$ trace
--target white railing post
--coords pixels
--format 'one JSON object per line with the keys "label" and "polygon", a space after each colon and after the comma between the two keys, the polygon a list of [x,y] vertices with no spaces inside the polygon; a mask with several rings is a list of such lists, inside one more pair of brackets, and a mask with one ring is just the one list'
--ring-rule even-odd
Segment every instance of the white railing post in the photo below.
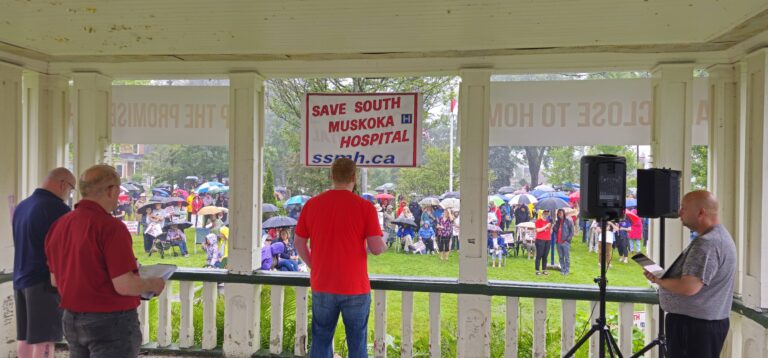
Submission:
{"label": "white railing post", "polygon": [[216,305],[218,295],[216,282],[203,282],[203,322],[202,345],[202,349],[210,350],[216,348],[217,344],[216,309],[217,303]]}
{"label": "white railing post", "polygon": [[433,358],[437,358],[441,357],[441,331],[440,326],[441,318],[440,311],[440,292],[431,292],[429,295],[430,328],[429,340],[430,342],[430,356]]}
{"label": "white railing post", "polygon": [[157,339],[159,347],[168,347],[171,343],[171,336],[172,332],[171,327],[171,304],[170,297],[172,289],[171,285],[169,284],[158,297],[158,314]]}
{"label": "white railing post", "polygon": [[506,297],[506,319],[505,326],[506,330],[505,337],[505,351],[504,358],[518,358],[518,338],[519,330],[518,326],[519,316],[519,297]]}
{"label": "white railing post", "polygon": [[140,325],[140,330],[142,337],[141,344],[143,345],[149,343],[149,301],[141,301],[140,305],[138,309],[138,313]]}
{"label": "white railing post", "polygon": [[387,313],[387,302],[386,304],[387,291],[383,290],[374,290],[374,297],[374,358],[386,358],[387,351],[386,336],[386,329],[387,321],[386,317]]}
{"label": "white railing post", "polygon": [[634,304],[630,302],[621,302],[619,305],[619,333],[618,342],[621,352],[625,355],[631,355],[633,343],[632,337],[633,327],[633,316]]}
{"label": "white railing post", "polygon": [[272,285],[270,293],[271,323],[270,336],[270,353],[277,355],[282,354],[283,332],[283,320],[284,298],[284,286],[278,286]]}
{"label": "white railing post", "polygon": [[408,358],[413,356],[413,308],[414,303],[413,296],[413,292],[403,291],[402,294],[402,301],[401,305],[402,313],[401,353],[401,358]]}
{"label": "white railing post", "polygon": [[307,329],[308,325],[307,287],[295,287],[296,324],[295,325],[296,329],[294,347],[294,356],[303,357],[307,355],[307,341],[308,331]]}
{"label": "white railing post", "polygon": [[194,346],[194,319],[193,315],[194,287],[194,282],[188,281],[180,281],[180,287],[179,291],[180,299],[180,318],[179,341],[179,348],[188,348]]}
{"label": "white railing post", "polygon": [[565,355],[574,345],[575,341],[575,335],[576,305],[576,301],[572,300],[562,300],[561,319],[561,355]]}
{"label": "white railing post", "polygon": [[547,332],[546,321],[547,300],[544,298],[534,298],[534,320],[533,343],[533,358],[546,358],[546,336]]}

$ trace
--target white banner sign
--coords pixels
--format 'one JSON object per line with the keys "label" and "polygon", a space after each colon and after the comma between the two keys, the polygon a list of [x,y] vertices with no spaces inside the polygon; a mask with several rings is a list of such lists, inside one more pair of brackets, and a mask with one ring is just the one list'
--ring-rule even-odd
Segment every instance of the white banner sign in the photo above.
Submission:
{"label": "white banner sign", "polygon": [[131,234],[138,234],[138,230],[139,224],[138,226],[138,221],[126,221],[122,222],[124,223]]}
{"label": "white banner sign", "polygon": [[[600,144],[611,145],[649,145],[651,141],[651,127],[652,111],[650,78],[621,80],[548,81],[524,82],[491,82],[491,93],[490,144],[494,146],[505,145],[525,146],[590,145]],[[708,97],[706,79],[695,78],[693,89],[693,144],[706,144],[708,128]]]}
{"label": "white banner sign", "polygon": [[418,163],[422,109],[422,99],[418,93],[383,93],[361,94],[309,93],[304,97],[302,129],[302,159],[304,165],[315,167],[329,166],[335,158],[345,156],[355,161],[360,167],[415,167]]}
{"label": "white banner sign", "polygon": [[228,123],[229,87],[155,86],[113,86],[111,115],[112,131],[112,142],[130,144],[168,144],[207,145],[228,145]]}

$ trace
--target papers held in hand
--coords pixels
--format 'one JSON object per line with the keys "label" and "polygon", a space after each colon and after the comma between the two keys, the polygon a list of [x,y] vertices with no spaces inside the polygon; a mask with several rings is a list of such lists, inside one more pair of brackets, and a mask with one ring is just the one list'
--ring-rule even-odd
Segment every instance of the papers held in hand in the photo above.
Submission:
{"label": "papers held in hand", "polygon": [[[177,269],[177,265],[163,264],[156,264],[154,265],[144,265],[139,268],[139,274],[141,278],[161,278],[165,281],[167,281]],[[140,295],[141,299],[148,300],[155,296],[155,294],[151,292],[146,292]]]}
{"label": "papers held in hand", "polygon": [[640,265],[647,271],[655,275],[656,277],[661,278],[664,273],[664,269],[649,258],[645,254],[639,253],[631,257],[632,259]]}

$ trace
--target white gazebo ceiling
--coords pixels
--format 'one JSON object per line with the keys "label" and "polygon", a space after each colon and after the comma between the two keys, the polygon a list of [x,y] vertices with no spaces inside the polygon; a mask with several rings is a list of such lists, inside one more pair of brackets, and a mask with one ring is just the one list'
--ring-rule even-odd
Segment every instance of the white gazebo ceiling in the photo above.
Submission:
{"label": "white gazebo ceiling", "polygon": [[174,0],[88,1],[64,0],[1,0],[0,9],[0,59],[13,62],[16,56],[48,63],[52,72],[82,69],[123,69],[131,73],[131,62],[255,63],[278,71],[311,61],[354,63],[357,59],[375,67],[371,60],[398,60],[406,70],[427,64],[437,71],[463,66],[504,67],[505,57],[535,56],[526,61],[541,64],[543,58],[556,56],[561,63],[564,55],[577,61],[589,62],[590,54],[614,54],[616,61],[621,62],[621,56],[632,55],[638,61],[721,61],[734,46],[751,38],[760,38],[751,47],[760,46],[768,26],[768,3],[764,0],[538,0],[534,1],[442,0],[377,1],[241,0],[232,1]]}

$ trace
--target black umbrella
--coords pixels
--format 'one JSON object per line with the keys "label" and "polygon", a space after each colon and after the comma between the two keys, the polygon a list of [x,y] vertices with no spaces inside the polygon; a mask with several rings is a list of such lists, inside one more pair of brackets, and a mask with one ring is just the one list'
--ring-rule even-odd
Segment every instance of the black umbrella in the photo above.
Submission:
{"label": "black umbrella", "polygon": [[460,192],[450,191],[442,194],[439,198],[441,200],[448,198],[454,198],[459,199],[460,197]]}
{"label": "black umbrella", "polygon": [[513,187],[511,186],[504,186],[498,189],[498,191],[499,194],[508,194],[513,193],[517,190]]}
{"label": "black umbrella", "polygon": [[134,185],[129,183],[126,183],[122,185],[126,190],[130,192],[133,191],[141,191],[138,187]]}
{"label": "black umbrella", "polygon": [[164,207],[171,206],[175,206],[179,204],[177,203],[182,203],[183,207],[189,204],[183,198],[177,197],[169,197],[171,198],[167,198],[163,201],[164,203]]}
{"label": "black umbrella", "polygon": [[155,205],[158,204],[162,204],[162,202],[156,201],[149,201],[137,209],[140,214],[142,214],[147,210],[145,209],[150,208],[154,210]]}
{"label": "black umbrella", "polygon": [[396,219],[391,221],[391,223],[402,226],[411,226],[415,228],[419,226],[414,222],[414,220],[413,219],[409,219],[404,217],[400,217]]}
{"label": "black umbrella", "polygon": [[273,204],[265,203],[266,204],[262,204],[262,213],[271,213],[278,212],[278,208],[274,205]]}
{"label": "black umbrella", "polygon": [[193,225],[189,222],[184,221],[181,221],[177,222],[170,222],[165,224],[163,228],[164,231],[168,231],[172,225],[177,225],[179,229],[184,230],[192,226]]}
{"label": "black umbrella", "polygon": [[569,204],[565,201],[559,198],[555,197],[548,197],[538,202],[534,207],[538,210],[548,210],[551,212],[555,212],[557,209],[569,207]]}
{"label": "black umbrella", "polygon": [[270,218],[263,222],[262,229],[269,229],[276,228],[291,227],[296,226],[297,222],[295,219],[289,217],[283,216],[276,216]]}

